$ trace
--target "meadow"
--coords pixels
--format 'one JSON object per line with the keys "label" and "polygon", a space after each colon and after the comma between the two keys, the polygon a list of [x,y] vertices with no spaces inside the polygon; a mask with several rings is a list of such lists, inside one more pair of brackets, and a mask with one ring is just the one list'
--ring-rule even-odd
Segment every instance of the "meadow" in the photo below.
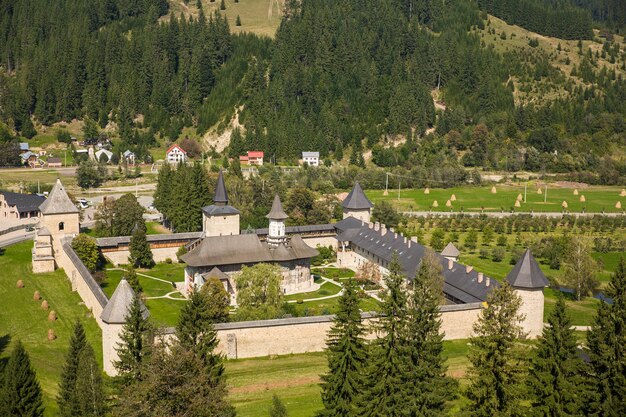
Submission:
{"label": "meadow", "polygon": [[[578,195],[574,195],[575,188],[560,188],[549,183],[546,191],[545,186],[529,185],[525,192],[524,185],[508,185],[496,184],[496,194],[491,192],[493,186],[475,187],[468,186],[448,188],[430,188],[428,194],[422,189],[388,189],[388,195],[384,195],[384,190],[367,190],[366,195],[375,203],[382,201],[387,201],[400,211],[464,212],[512,212],[529,212],[540,213],[551,212],[588,213],[623,213],[623,208],[615,208],[618,202],[626,210],[626,196],[620,196],[622,187],[596,186],[589,186],[578,189]],[[522,199],[519,207],[514,207],[516,200],[521,193]],[[568,207],[564,210],[562,205],[565,200]],[[451,206],[447,208],[446,203],[450,200]],[[540,188],[541,194],[537,193]],[[457,201],[452,198],[453,194]],[[583,196],[585,201],[581,202]]]}

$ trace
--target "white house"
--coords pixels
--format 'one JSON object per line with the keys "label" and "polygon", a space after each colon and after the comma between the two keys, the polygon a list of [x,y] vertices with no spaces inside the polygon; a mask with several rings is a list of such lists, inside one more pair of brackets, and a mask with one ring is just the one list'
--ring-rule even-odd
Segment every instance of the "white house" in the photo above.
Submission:
{"label": "white house", "polygon": [[183,149],[177,144],[172,144],[166,153],[166,159],[168,163],[172,164],[176,164],[180,162],[185,162],[187,158],[187,152]]}
{"label": "white house", "polygon": [[126,150],[122,155],[128,164],[134,165],[135,163],[135,155],[132,151],[128,150]]}
{"label": "white house", "polygon": [[319,152],[302,152],[302,158],[303,164],[307,164],[310,166],[319,166]]}

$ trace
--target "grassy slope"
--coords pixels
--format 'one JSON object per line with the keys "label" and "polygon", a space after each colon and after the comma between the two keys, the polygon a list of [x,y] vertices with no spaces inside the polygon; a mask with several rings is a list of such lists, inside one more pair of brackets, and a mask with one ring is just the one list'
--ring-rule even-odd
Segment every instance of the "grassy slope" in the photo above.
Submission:
{"label": "grassy slope", "polygon": [[[37,374],[44,393],[46,408],[46,416],[57,416],[57,408],[54,399],[57,393],[57,386],[73,326],[76,320],[80,319],[85,327],[88,338],[96,353],[96,357],[101,361],[102,353],[101,333],[95,321],[88,310],[84,307],[78,294],[71,292],[70,284],[62,270],[45,274],[33,274],[31,267],[31,252],[32,242],[29,241],[8,247],[4,254],[0,256],[0,288],[0,337],[9,335],[13,341],[19,339],[24,343]],[[39,302],[32,300],[35,289],[39,291],[44,299],[48,301],[51,310],[57,311],[58,320],[54,322],[47,321],[48,311],[42,310]],[[46,339],[49,327],[57,334],[57,339],[51,342]],[[21,278],[25,284],[25,288],[17,290],[15,282]],[[10,354],[11,344],[0,354],[0,358],[5,358]]]}

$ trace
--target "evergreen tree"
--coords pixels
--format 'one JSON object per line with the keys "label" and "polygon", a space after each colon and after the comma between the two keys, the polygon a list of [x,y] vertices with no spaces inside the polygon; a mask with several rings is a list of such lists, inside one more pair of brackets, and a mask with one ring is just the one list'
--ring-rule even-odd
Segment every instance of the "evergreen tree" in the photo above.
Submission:
{"label": "evergreen tree", "polygon": [[367,353],[364,337],[365,330],[362,323],[359,306],[358,287],[355,280],[351,279],[344,285],[343,293],[339,301],[339,309],[334,319],[333,326],[329,331],[327,345],[328,373],[322,376],[322,400],[325,408],[317,416],[339,417],[343,416],[348,417],[357,415],[355,407],[358,396],[362,393],[364,385],[363,375],[365,368]]}
{"label": "evergreen tree", "polygon": [[94,352],[91,346],[88,343],[79,354],[77,372],[76,385],[79,389],[76,390],[76,398],[81,417],[100,417],[104,415],[105,409],[104,396],[101,371],[96,360]]}
{"label": "evergreen tree", "polygon": [[586,415],[615,416],[621,415],[626,408],[626,259],[622,257],[605,293],[613,300],[613,304],[602,302],[599,309],[593,326],[587,336],[591,369],[591,397],[586,405]]}
{"label": "evergreen tree", "polygon": [[408,330],[407,334],[409,355],[408,365],[404,386],[408,393],[405,408],[409,415],[427,415],[432,416],[445,415],[445,409],[446,401],[453,399],[456,392],[456,382],[446,375],[447,366],[443,357],[443,335],[440,331],[441,324],[439,306],[443,299],[443,287],[444,279],[440,260],[432,250],[427,250],[422,260],[417,274],[412,283],[412,289],[408,312]]}
{"label": "evergreen tree", "polygon": [[279,397],[275,394],[274,394],[272,398],[272,404],[269,411],[269,416],[272,417],[288,417],[288,414],[286,409],[283,403]]}
{"label": "evergreen tree", "polygon": [[517,339],[522,336],[522,329],[519,324],[523,317],[518,312],[521,305],[521,300],[508,283],[504,282],[492,290],[487,300],[487,305],[481,312],[478,320],[473,327],[473,332],[476,336],[471,339],[472,347],[469,356],[471,365],[468,372],[472,383],[465,392],[470,402],[466,407],[467,414],[473,417],[481,417],[515,415],[519,410],[519,392],[520,388],[519,359],[514,344]]}
{"label": "evergreen tree", "polygon": [[382,335],[373,342],[370,347],[370,357],[371,364],[366,374],[367,385],[358,403],[358,416],[373,417],[383,416],[392,417],[404,415],[404,407],[408,402],[407,391],[403,385],[406,378],[408,353],[406,343],[407,305],[406,291],[403,287],[406,279],[402,272],[398,256],[395,252],[389,266],[389,272],[384,279],[387,288],[382,298],[381,315],[375,328],[378,334]]}
{"label": "evergreen tree", "polygon": [[137,274],[133,265],[130,265],[128,269],[123,276],[129,284],[133,290],[135,294],[139,295],[144,291],[139,280]]}
{"label": "evergreen tree", "polygon": [[16,343],[5,367],[3,377],[4,381],[3,385],[3,389],[0,393],[0,411],[4,417],[39,417],[43,416],[42,393],[35,372],[32,368],[28,354],[19,340]]}
{"label": "evergreen tree", "polygon": [[130,253],[129,260],[132,265],[139,267],[150,267],[154,265],[153,255],[146,237],[146,232],[145,223],[135,228],[131,237],[129,245],[129,251]]}
{"label": "evergreen tree", "polygon": [[564,299],[561,295],[557,300],[555,309],[548,319],[549,326],[544,329],[535,353],[527,382],[532,396],[532,406],[530,411],[533,416],[552,417],[558,417],[576,415],[580,414],[580,408],[582,404],[584,382],[582,375],[584,365],[577,352],[577,343],[565,305]]}
{"label": "evergreen tree", "polygon": [[231,298],[221,281],[217,278],[213,277],[206,281],[200,291],[207,301],[207,304],[209,309],[208,316],[212,322],[217,323],[227,322],[229,320],[230,300]]}
{"label": "evergreen tree", "polygon": [[118,372],[122,382],[128,384],[134,381],[142,379],[142,367],[147,356],[149,356],[149,345],[148,341],[150,326],[148,320],[144,316],[144,312],[137,292],[135,296],[126,316],[126,321],[124,325],[120,337],[121,343],[116,346],[119,359],[114,365]]}
{"label": "evergreen tree", "polygon": [[88,344],[83,326],[80,321],[76,321],[70,341],[69,347],[63,368],[59,385],[59,393],[57,397],[57,403],[62,417],[81,417],[81,412],[77,396],[78,387],[77,386],[77,375],[78,371],[80,354]]}

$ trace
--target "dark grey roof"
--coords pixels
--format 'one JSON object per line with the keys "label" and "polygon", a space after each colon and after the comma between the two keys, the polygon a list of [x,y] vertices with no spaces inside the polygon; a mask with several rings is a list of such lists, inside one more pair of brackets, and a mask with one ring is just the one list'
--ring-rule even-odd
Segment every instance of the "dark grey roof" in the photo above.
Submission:
{"label": "dark grey roof", "polygon": [[79,210],[74,204],[69,197],[64,187],[58,178],[48,197],[39,207],[40,211],[44,214],[79,213]]}
{"label": "dark grey roof", "polygon": [[311,258],[318,254],[317,250],[312,248],[305,244],[301,237],[297,236],[292,237],[286,244],[280,244],[275,247],[271,247],[266,243],[261,241],[257,235],[253,234],[206,237],[196,247],[179,258],[184,262],[193,267],[201,267],[251,263],[284,261]]}
{"label": "dark grey roof", "polygon": [[[398,255],[404,272],[410,281],[415,278],[426,249],[423,245],[413,242],[409,245],[401,235],[397,235],[389,230],[383,235],[380,230],[375,230],[366,223],[349,216],[335,225],[338,231],[337,240],[351,243],[389,264],[395,251]],[[440,260],[445,281],[444,286],[444,293],[452,299],[465,303],[485,301],[492,288],[498,285],[497,281],[489,279],[490,287],[486,287],[487,277],[483,277],[482,281],[478,282],[478,272],[472,269],[468,274],[465,266],[455,262],[452,263],[452,268],[448,269],[448,259],[436,253]]]}
{"label": "dark grey roof", "polygon": [[211,216],[229,215],[240,214],[240,211],[233,207],[229,205],[211,205],[202,208],[202,211],[208,215]]}
{"label": "dark grey roof", "polygon": [[[309,233],[322,232],[335,232],[335,228],[334,224],[322,224],[318,225],[289,226],[284,228],[287,235],[294,234]],[[253,229],[255,234],[264,236],[269,234],[269,228],[261,228],[259,229]]]}
{"label": "dark grey roof", "polygon": [[205,281],[211,278],[216,278],[220,280],[228,280],[229,276],[222,271],[217,267],[212,268],[210,271],[203,274],[202,273],[202,277],[206,280]]}
{"label": "dark grey roof", "polygon": [[47,161],[48,164],[53,163],[60,163],[62,162],[61,158],[55,157],[49,157]]}
{"label": "dark grey roof", "polygon": [[[126,323],[126,319],[129,309],[132,304],[135,294],[132,288],[126,280],[122,278],[111,298],[103,310],[100,317],[103,322],[110,324],[121,324]],[[143,317],[146,318],[149,316],[149,312],[143,303],[140,301]]]}
{"label": "dark grey roof", "polygon": [[[188,232],[186,233],[161,234],[147,235],[146,238],[148,242],[177,241],[192,241],[200,238],[203,236],[203,232]],[[114,237],[97,238],[96,243],[98,247],[114,247],[129,244],[131,236],[118,236]]]}
{"label": "dark grey roof", "polygon": [[45,198],[34,194],[25,194],[17,193],[6,191],[0,191],[0,195],[1,193],[3,195],[6,202],[9,206],[15,206],[18,212],[24,212],[39,211],[39,206],[44,202]]}
{"label": "dark grey roof", "polygon": [[75,266],[77,271],[87,285],[97,301],[103,309],[105,307],[109,300],[102,290],[100,286],[95,280],[88,269],[85,266],[71,246],[72,238],[66,238],[62,240],[62,247],[70,260]]}
{"label": "dark grey roof", "polygon": [[443,250],[442,249],[441,255],[445,257],[457,257],[460,255],[460,251],[456,248],[452,242],[449,242]]}
{"label": "dark grey roof", "polygon": [[272,206],[270,212],[266,216],[266,218],[274,220],[284,220],[288,218],[288,215],[284,212],[281,201],[280,202],[280,198],[277,193],[274,198]]}
{"label": "dark grey roof", "polygon": [[549,285],[549,283],[529,249],[527,249],[524,253],[511,272],[507,275],[506,279],[513,287],[534,289],[543,288]]}
{"label": "dark grey roof", "polygon": [[373,207],[373,204],[367,197],[364,193],[359,183],[355,181],[355,184],[353,188],[345,199],[342,203],[342,206],[347,209],[360,210],[368,209]]}
{"label": "dark grey roof", "polygon": [[51,236],[51,234],[48,228],[44,226],[39,229],[38,228],[37,235],[40,236]]}
{"label": "dark grey roof", "polygon": [[220,169],[216,185],[214,197],[213,202],[219,205],[228,205],[228,197],[224,179],[222,169]]}

